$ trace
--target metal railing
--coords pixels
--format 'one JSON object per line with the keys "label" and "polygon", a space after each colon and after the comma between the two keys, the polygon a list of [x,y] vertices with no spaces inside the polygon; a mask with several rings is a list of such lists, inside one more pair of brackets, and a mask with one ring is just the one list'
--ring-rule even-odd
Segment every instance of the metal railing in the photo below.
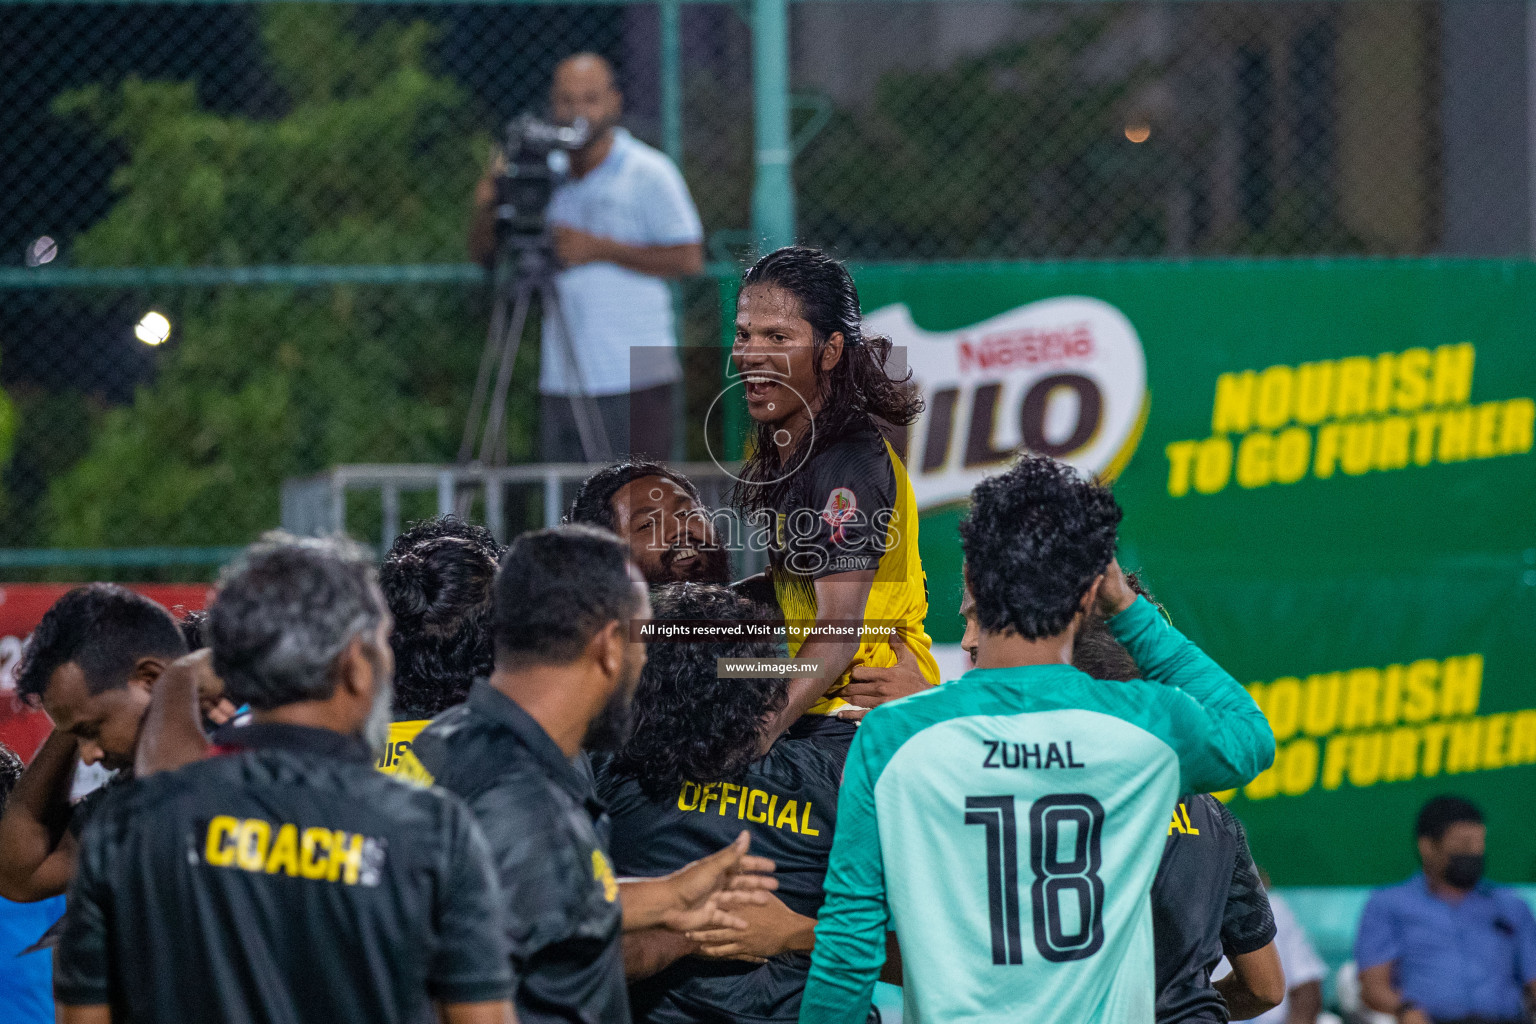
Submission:
{"label": "metal railing", "polygon": [[[551,463],[496,467],[453,465],[342,465],[314,476],[283,482],[280,519],[284,530],[301,535],[316,536],[348,532],[348,495],[357,492],[376,492],[381,512],[378,535],[384,548],[401,532],[401,498],[406,492],[430,492],[436,495],[436,514],[447,514],[463,508],[462,501],[480,498],[484,523],[499,540],[507,539],[507,491],[513,487],[534,487],[540,494],[543,526],[559,524],[566,510],[566,491],[587,478],[597,467],[582,463]],[[732,478],[727,467],[705,462],[676,464],[673,468],[688,477],[697,487],[707,508],[722,509]]]}

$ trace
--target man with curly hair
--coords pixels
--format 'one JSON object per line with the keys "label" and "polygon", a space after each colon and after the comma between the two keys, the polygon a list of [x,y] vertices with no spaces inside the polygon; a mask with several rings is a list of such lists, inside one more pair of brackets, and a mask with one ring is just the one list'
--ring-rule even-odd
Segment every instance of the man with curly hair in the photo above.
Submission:
{"label": "man with curly hair", "polygon": [[449,514],[414,523],[394,540],[380,567],[380,586],[395,622],[390,640],[396,661],[394,716],[398,723],[429,719],[464,700],[474,680],[492,673],[493,655],[490,632],[492,582],[504,548],[485,527]]}
{"label": "man with curly hair", "polygon": [[[661,463],[632,460],[603,467],[582,483],[567,516],[567,522],[603,527],[616,533],[629,547],[632,559],[652,586],[689,582],[723,584],[730,582],[730,556],[714,530],[714,512],[704,505],[698,488],[687,476]],[[879,659],[880,663],[860,663],[852,667],[835,716],[847,722],[859,720],[867,709],[929,688],[922,661],[908,644],[894,637],[884,645],[894,658]],[[783,619],[771,573],[762,573],[732,584],[733,589],[761,605],[768,619]]]}
{"label": "man with curly hair", "polygon": [[390,641],[396,663],[393,717],[388,743],[376,766],[383,772],[429,784],[432,779],[413,752],[415,738],[434,716],[465,701],[475,679],[488,677],[494,668],[491,635],[492,583],[504,548],[486,528],[449,514],[416,523],[395,539],[380,568],[380,586],[395,622]]}
{"label": "man with curly hair", "polygon": [[609,529],[625,542],[637,567],[652,586],[681,582],[729,583],[731,568],[728,550],[717,541],[711,511],[704,506],[698,487],[684,474],[653,461],[629,460],[600,468],[583,482],[573,501],[566,521]]}
{"label": "man with curly hair", "polygon": [[[957,681],[876,709],[866,718],[849,754],[813,963],[799,1019],[817,1024],[860,1024],[867,1015],[891,924],[903,949],[924,951],[903,965],[907,1010],[923,1020],[1019,1019],[1041,1024],[1153,1024],[1155,992],[1150,887],[1163,849],[1157,839],[1181,794],[1243,786],[1273,761],[1274,741],[1266,720],[1241,685],[1132,592],[1114,557],[1121,511],[1109,491],[1050,458],[1027,454],[1011,470],[978,484],[961,531],[968,592],[980,630],[975,669]],[[1146,677],[1126,682],[1094,680],[1071,666],[1076,635],[1096,609]]]}
{"label": "man with curly hair", "polygon": [[[764,904],[733,907],[747,927],[721,927],[678,937],[632,976],[631,1001],[635,1019],[650,1024],[686,1024],[720,1020],[795,1021],[806,980],[833,833],[843,764],[855,728],[826,716],[803,716],[762,755],[758,752],[765,723],[786,703],[787,683],[775,678],[719,678],[718,658],[769,659],[785,657],[782,640],[748,635],[714,640],[651,641],[633,702],[634,728],[625,744],[598,771],[598,791],[612,818],[612,852],[620,875],[654,876],[673,871],[731,841],[745,825],[754,849],[775,862],[779,888]],[[691,583],[661,587],[652,594],[654,621],[758,624],[764,616],[761,606],[723,586]]]}

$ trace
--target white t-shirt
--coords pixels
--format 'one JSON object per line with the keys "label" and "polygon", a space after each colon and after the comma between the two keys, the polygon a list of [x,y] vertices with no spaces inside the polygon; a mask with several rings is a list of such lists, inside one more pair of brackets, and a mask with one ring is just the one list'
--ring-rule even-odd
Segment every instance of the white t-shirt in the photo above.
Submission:
{"label": "white t-shirt", "polygon": [[[605,262],[561,270],[555,281],[582,384],[589,395],[608,395],[641,390],[680,379],[670,292],[664,280]],[[592,171],[557,188],[547,212],[550,222],[639,247],[677,245],[702,242],[702,225],[681,174],[668,157],[618,127],[610,154]],[[540,389],[545,394],[571,394],[579,389],[548,316],[543,326]]]}

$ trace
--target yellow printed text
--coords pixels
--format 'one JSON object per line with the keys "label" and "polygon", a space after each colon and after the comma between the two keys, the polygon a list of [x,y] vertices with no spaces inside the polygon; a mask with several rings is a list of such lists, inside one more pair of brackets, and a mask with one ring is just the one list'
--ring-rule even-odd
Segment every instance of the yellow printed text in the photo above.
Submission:
{"label": "yellow printed text", "polygon": [[1424,348],[1222,374],[1216,384],[1209,438],[1176,441],[1166,446],[1168,495],[1215,494],[1233,485],[1250,490],[1313,479],[1322,480],[1524,454],[1536,445],[1536,402],[1526,396],[1471,404],[1475,348],[1470,342]]}
{"label": "yellow printed text", "polygon": [[1249,685],[1248,690],[1268,718],[1278,746],[1274,765],[1243,789],[1244,796],[1256,800],[1350,787],[1364,788],[1382,784],[1536,764],[1536,708],[1479,715],[1484,663],[1481,653],[1281,678]]}
{"label": "yellow printed text", "polygon": [[801,835],[818,836],[822,831],[812,825],[812,802],[806,801],[802,806],[796,798],[782,799],[781,795],[748,786],[730,783],[697,783],[685,781],[679,791],[677,803],[678,810],[717,814],[793,832]]}
{"label": "yellow printed text", "polygon": [[376,885],[383,856],[383,841],[354,833],[322,827],[301,828],[293,823],[274,824],[263,819],[217,815],[208,822],[202,858],[209,866],[233,868],[253,873],[294,877],[351,885]]}

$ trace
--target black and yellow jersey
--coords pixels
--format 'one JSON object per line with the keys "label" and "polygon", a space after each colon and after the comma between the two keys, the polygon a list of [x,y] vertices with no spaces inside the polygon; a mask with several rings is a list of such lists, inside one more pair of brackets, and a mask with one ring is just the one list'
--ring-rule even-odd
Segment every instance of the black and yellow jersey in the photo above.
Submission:
{"label": "black and yellow jersey", "polygon": [[[597,794],[611,814],[613,863],[620,876],[654,877],[666,874],[731,844],[743,829],[751,833],[751,851],[776,862],[777,896],[793,912],[815,918],[823,901],[823,882],[833,841],[839,788],[847,753],[856,731],[855,724],[819,716],[799,718],[763,757],[727,782],[684,781],[655,798],[648,797],[635,777],[613,773],[605,762],[596,768]],[[784,953],[761,963],[686,957],[630,987],[631,1006],[636,1024],[699,1024],[716,1021],[790,1024],[798,1019],[800,998],[811,963],[807,953]]]}
{"label": "black and yellow jersey", "polygon": [[[864,611],[865,624],[892,624],[916,657],[923,675],[934,685],[941,681],[925,625],[928,606],[927,586],[918,548],[918,510],[911,482],[900,458],[871,422],[819,450],[789,479],[774,525],[770,562],[776,596],[790,630],[789,653],[794,656],[818,614],[813,581],[844,572],[875,570],[875,578]],[[884,638],[866,633],[849,667],[808,713],[833,714],[850,704],[835,695],[856,666],[890,667],[896,664],[896,655]]]}
{"label": "black and yellow jersey", "polygon": [[1151,892],[1157,991],[1156,1024],[1224,1023],[1227,1019],[1226,1005],[1209,980],[1223,954],[1232,957],[1254,952],[1274,940],[1276,931],[1271,908],[1250,852],[1244,830],[1231,811],[1209,794],[1181,798],[1167,827],[1166,843]]}
{"label": "black and yellow jersey", "polygon": [[431,719],[415,719],[406,721],[394,721],[390,726],[388,742],[383,752],[375,762],[375,767],[380,771],[406,781],[426,786],[433,785],[433,776],[422,766],[413,749],[416,736],[430,723]]}
{"label": "black and yellow jersey", "polygon": [[124,1024],[201,1024],[212,1021],[366,1021],[372,1024],[413,1024],[431,1015],[430,1002],[469,1003],[506,999],[514,987],[501,902],[487,842],[464,803],[439,790],[404,785],[371,770],[369,750],[355,737],[292,725],[259,724],[220,731],[216,756],[121,787],[103,799],[86,824],[55,965],[55,996],[64,1005],[110,1005],[112,1020]]}

